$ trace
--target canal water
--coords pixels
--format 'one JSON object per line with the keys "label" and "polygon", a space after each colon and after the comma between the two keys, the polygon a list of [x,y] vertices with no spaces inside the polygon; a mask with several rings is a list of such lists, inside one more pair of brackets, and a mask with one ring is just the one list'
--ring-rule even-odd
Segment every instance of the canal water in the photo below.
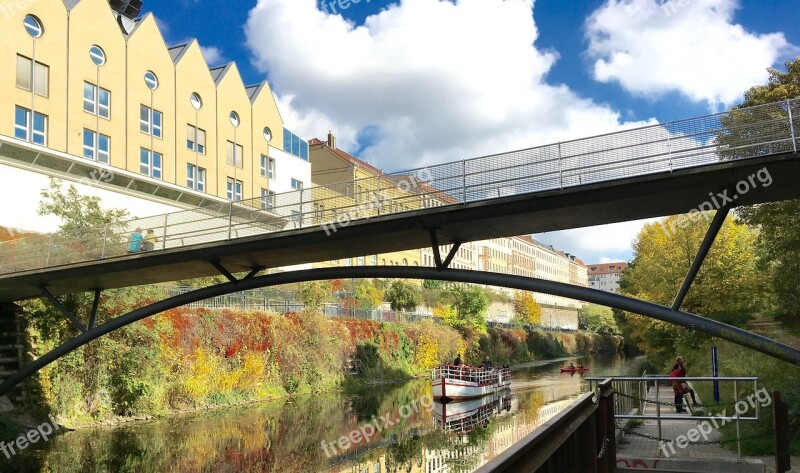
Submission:
{"label": "canal water", "polygon": [[323,394],[283,401],[182,416],[141,424],[70,432],[36,445],[9,460],[0,455],[0,471],[83,473],[88,472],[138,473],[157,472],[262,472],[275,473],[338,472],[369,473],[410,472],[430,473],[435,472],[470,473],[515,443],[566,406],[589,387],[584,375],[560,373],[559,368],[571,362],[589,367],[588,375],[639,375],[641,360],[611,356],[575,357],[517,367],[512,372],[511,390],[468,403],[437,404],[430,399],[430,383],[426,379],[398,385],[368,388],[355,395]]}

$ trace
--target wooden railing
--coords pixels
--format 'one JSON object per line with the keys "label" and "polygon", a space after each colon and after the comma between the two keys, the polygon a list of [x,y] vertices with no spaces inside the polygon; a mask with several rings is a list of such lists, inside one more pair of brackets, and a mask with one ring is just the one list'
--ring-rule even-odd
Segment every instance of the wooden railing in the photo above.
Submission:
{"label": "wooden railing", "polygon": [[593,393],[585,393],[570,406],[549,420],[519,442],[480,468],[476,473],[504,472],[547,473],[577,472],[588,473],[610,473],[616,470],[616,452],[613,397],[614,390],[610,379],[601,382],[597,396]]}

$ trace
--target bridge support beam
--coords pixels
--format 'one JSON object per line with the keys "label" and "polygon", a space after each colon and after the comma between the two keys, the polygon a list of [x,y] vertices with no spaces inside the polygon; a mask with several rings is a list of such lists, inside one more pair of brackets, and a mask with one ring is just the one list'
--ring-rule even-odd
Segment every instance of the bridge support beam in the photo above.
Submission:
{"label": "bridge support beam", "polygon": [[439,246],[437,231],[437,229],[429,229],[434,260],[437,270],[440,271],[447,269],[463,243],[462,241],[455,241],[444,261],[442,261]]}
{"label": "bridge support beam", "polygon": [[715,215],[694,259],[678,293],[672,305],[673,310],[679,310],[688,292],[716,238],[724,223],[729,211],[729,207],[722,207],[716,211]]}
{"label": "bridge support beam", "polygon": [[445,269],[440,271],[435,268],[398,266],[375,266],[371,267],[354,267],[328,268],[286,272],[255,277],[235,283],[231,282],[203,288],[162,300],[120,316],[73,338],[33,361],[0,384],[0,395],[4,394],[39,370],[74,350],[102,336],[135,322],[170,309],[214,297],[244,290],[284,284],[322,280],[358,278],[389,278],[428,279],[489,285],[550,294],[594,303],[635,313],[681,326],[735,343],[800,367],[800,349],[786,345],[754,333],[694,314],[674,310],[669,307],[597,290],[553,281],[480,271]]}
{"label": "bridge support beam", "polygon": [[71,312],[44,286],[40,286],[43,296],[51,302],[56,308],[60,312],[70,321],[73,326],[84,334],[88,331],[84,324],[78,320],[76,316]]}

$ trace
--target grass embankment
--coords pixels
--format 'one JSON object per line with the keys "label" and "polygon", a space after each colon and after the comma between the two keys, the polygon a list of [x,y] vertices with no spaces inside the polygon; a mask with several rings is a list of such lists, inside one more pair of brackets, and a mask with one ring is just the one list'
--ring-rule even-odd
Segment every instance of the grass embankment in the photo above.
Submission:
{"label": "grass embankment", "polygon": [[[329,319],[314,311],[283,314],[227,310],[215,311],[178,308],[121,329],[69,354],[41,371],[34,380],[33,399],[44,411],[55,414],[67,426],[119,416],[164,415],[180,410],[222,405],[337,389],[348,379],[348,365],[354,364],[360,380],[406,379],[426,375],[432,367],[451,360],[460,352],[467,363],[477,364],[488,354],[495,363],[514,363],[581,353],[613,352],[622,348],[621,337],[578,332],[572,333],[527,332],[520,329],[491,329],[484,333],[463,334],[452,328],[430,322],[415,324],[384,323],[357,319]],[[27,329],[32,351],[38,357],[56,346],[59,331],[44,331],[45,323],[31,315]]]}

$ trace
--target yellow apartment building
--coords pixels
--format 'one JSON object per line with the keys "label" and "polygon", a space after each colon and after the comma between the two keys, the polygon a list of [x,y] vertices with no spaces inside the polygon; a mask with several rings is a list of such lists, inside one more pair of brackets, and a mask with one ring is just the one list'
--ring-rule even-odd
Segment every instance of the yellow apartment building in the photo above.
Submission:
{"label": "yellow apartment building", "polygon": [[209,68],[196,41],[168,47],[152,14],[139,15],[137,2],[113,2],[115,8],[106,0],[38,0],[13,3],[3,10],[3,40],[0,44],[0,68],[16,71],[16,75],[0,75],[0,164],[78,182],[100,175],[93,184],[108,190],[184,208],[207,204],[260,198],[264,207],[275,193],[311,186],[311,166],[308,159],[308,144],[286,128],[268,83],[245,85],[235,63]]}

